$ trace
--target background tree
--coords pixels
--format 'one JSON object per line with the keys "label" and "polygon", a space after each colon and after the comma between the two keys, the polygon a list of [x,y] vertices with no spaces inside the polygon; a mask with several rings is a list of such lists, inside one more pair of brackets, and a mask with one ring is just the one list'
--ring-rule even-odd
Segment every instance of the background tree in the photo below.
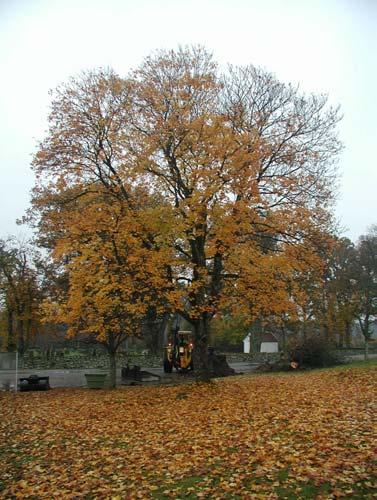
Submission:
{"label": "background tree", "polygon": [[353,243],[346,238],[333,238],[333,243],[325,261],[322,291],[318,321],[328,341],[332,341],[342,348],[345,344],[348,348],[351,343],[351,337],[357,305],[357,298],[355,294],[355,279],[357,275],[356,265],[356,252]]}
{"label": "background tree", "polygon": [[368,358],[368,345],[372,335],[372,324],[377,322],[377,229],[374,225],[366,235],[360,237],[356,249],[356,272],[355,276],[356,302],[357,300],[355,315],[359,324],[360,328],[365,340],[365,357]]}
{"label": "background tree", "polygon": [[18,350],[19,354],[23,355],[34,335],[39,324],[39,305],[41,298],[41,290],[37,270],[33,262],[33,250],[27,245],[11,240],[6,241],[0,240],[0,296],[2,308],[3,319],[6,326],[6,334],[3,339],[3,344],[8,351]]}
{"label": "background tree", "polygon": [[146,348],[149,353],[157,356],[161,356],[161,354],[168,341],[170,325],[171,325],[171,316],[167,310],[158,314],[158,307],[150,307],[146,314],[142,324],[142,338],[145,343]]}
{"label": "background tree", "polygon": [[251,328],[250,319],[249,317],[244,317],[241,315],[232,315],[224,313],[221,315],[215,316],[212,321],[211,336],[211,342],[214,347],[224,351],[233,350],[238,350],[240,346],[242,346],[243,340],[249,332]]}

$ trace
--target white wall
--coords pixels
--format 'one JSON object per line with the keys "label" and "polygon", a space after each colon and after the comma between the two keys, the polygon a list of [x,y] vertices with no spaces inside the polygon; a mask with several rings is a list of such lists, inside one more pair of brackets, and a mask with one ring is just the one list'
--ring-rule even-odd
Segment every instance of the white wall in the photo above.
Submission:
{"label": "white wall", "polygon": [[278,343],[276,342],[262,342],[261,345],[260,352],[263,353],[274,353],[278,352]]}

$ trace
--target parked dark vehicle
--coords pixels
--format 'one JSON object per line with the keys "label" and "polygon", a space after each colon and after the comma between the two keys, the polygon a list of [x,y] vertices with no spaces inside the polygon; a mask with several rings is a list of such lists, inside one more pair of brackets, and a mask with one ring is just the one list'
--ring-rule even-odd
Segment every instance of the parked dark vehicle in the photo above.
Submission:
{"label": "parked dark vehicle", "polygon": [[21,377],[19,380],[19,387],[21,392],[26,391],[37,391],[46,390],[50,389],[49,380],[48,376],[41,377],[37,375],[33,374],[28,377]]}

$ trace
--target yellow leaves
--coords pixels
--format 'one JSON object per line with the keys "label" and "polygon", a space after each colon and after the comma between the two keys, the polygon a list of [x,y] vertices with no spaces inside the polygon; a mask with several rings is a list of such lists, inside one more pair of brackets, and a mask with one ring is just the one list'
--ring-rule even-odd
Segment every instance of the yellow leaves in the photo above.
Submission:
{"label": "yellow leaves", "polygon": [[[54,257],[66,261],[65,268],[69,277],[69,289],[54,300],[44,305],[45,317],[51,321],[68,323],[70,335],[76,332],[95,334],[100,341],[105,339],[109,333],[116,335],[139,334],[141,321],[150,307],[158,307],[165,298],[162,293],[171,286],[164,273],[166,265],[172,263],[172,251],[167,246],[157,247],[163,242],[163,238],[158,241],[156,252],[149,251],[150,239],[155,234],[147,232],[155,229],[156,218],[159,214],[140,186],[136,188],[142,197],[137,201],[142,205],[136,210],[131,209],[124,203],[109,201],[99,187],[98,192],[90,192],[83,196],[79,196],[71,208],[59,211],[57,218],[54,222],[59,228],[60,236],[56,238]],[[162,210],[161,215],[165,222],[169,214]]]}

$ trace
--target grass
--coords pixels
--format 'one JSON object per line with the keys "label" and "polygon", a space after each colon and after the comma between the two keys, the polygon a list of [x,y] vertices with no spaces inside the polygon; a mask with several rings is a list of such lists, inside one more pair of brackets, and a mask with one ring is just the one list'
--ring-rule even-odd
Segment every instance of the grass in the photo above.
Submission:
{"label": "grass", "polygon": [[[342,367],[346,366],[349,367],[355,368],[357,367],[362,368],[366,368],[374,366],[377,366],[377,358],[371,358],[371,359],[359,361],[353,361],[341,366]],[[340,367],[335,367],[338,368]]]}
{"label": "grass", "polygon": [[266,376],[279,374],[281,376],[293,376],[304,373],[321,372],[342,371],[350,369],[365,368],[371,368],[377,366],[377,358],[372,358],[367,360],[351,361],[342,363],[331,367],[327,367],[309,368],[305,370],[290,371],[290,370],[277,371],[265,372],[253,372],[242,376],[251,376]]}

